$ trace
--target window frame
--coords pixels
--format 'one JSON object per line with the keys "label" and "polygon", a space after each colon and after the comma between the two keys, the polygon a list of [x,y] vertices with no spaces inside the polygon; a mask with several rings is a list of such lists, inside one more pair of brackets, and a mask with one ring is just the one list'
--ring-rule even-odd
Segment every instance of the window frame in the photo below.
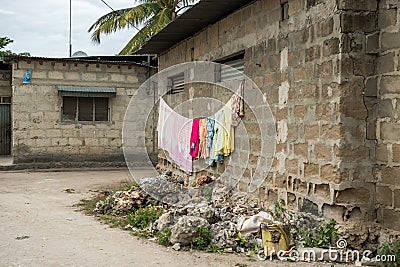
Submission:
{"label": "window frame", "polygon": [[285,21],[289,19],[289,1],[287,0],[282,0],[280,5],[281,11],[281,21]]}
{"label": "window frame", "polygon": [[[244,73],[245,65],[245,59],[244,61],[245,55],[245,53],[246,52],[242,51],[240,52],[229,56],[224,59],[216,61],[216,63],[220,63],[216,65],[215,74],[215,81],[218,82],[223,82],[231,80],[240,80],[244,79],[244,75],[229,77],[229,72],[226,78],[223,74],[223,69],[222,65],[226,65],[230,66],[235,69]],[[237,63],[241,61],[242,63],[239,69],[232,66],[231,65],[237,64]]]}
{"label": "window frame", "polygon": [[[106,123],[111,122],[111,113],[110,102],[110,98],[106,97],[86,97],[66,96],[62,96],[61,103],[62,101],[61,108],[61,121],[66,123],[70,122],[77,123]],[[92,115],[91,113],[92,120],[79,120],[79,99],[83,99],[82,98],[88,99],[92,99]],[[107,99],[107,120],[96,120],[96,99],[98,99],[99,98],[103,98]],[[65,97],[75,99],[76,103],[75,104],[75,112],[74,119],[67,119],[66,115],[64,113],[64,104],[65,106],[64,98],[67,98]]]}
{"label": "window frame", "polygon": [[185,77],[184,72],[182,72],[175,75],[168,77],[167,78],[167,94],[174,94],[183,92],[185,88],[184,89],[185,81]]}

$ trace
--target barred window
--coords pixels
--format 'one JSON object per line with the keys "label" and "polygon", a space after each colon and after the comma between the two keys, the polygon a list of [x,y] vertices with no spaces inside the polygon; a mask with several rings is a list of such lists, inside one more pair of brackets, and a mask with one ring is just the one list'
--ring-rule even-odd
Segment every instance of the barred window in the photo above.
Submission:
{"label": "barred window", "polygon": [[62,121],[109,121],[109,99],[105,97],[73,97],[63,96],[62,117]]}

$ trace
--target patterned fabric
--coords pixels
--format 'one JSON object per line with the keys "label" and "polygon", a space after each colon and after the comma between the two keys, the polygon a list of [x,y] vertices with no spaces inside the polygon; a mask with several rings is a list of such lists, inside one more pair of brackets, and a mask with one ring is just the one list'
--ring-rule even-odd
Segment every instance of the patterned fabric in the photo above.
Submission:
{"label": "patterned fabric", "polygon": [[190,141],[190,155],[193,157],[191,158],[196,158],[199,150],[199,120],[193,120],[191,136]]}
{"label": "patterned fabric", "polygon": [[235,128],[238,125],[241,119],[240,118],[244,116],[244,88],[245,80],[243,80],[240,84],[240,85],[236,93],[231,97],[232,105],[232,124]]}
{"label": "patterned fabric", "polygon": [[212,148],[213,144],[214,132],[215,120],[214,116],[211,116],[206,119],[207,134],[206,139],[206,158],[205,160],[206,164],[211,165],[213,165],[214,160],[211,157]]}
{"label": "patterned fabric", "polygon": [[206,119],[200,119],[199,122],[199,150],[196,158],[198,159],[201,158],[206,158],[207,156],[207,144],[206,146],[207,140],[207,124]]}
{"label": "patterned fabric", "polygon": [[230,109],[232,105],[232,100],[229,100],[223,108],[224,112],[224,129],[225,137],[224,144],[224,148],[223,152],[224,156],[228,156],[233,152],[234,148],[234,129],[232,125],[233,120],[232,119],[232,115],[230,111],[232,111]]}

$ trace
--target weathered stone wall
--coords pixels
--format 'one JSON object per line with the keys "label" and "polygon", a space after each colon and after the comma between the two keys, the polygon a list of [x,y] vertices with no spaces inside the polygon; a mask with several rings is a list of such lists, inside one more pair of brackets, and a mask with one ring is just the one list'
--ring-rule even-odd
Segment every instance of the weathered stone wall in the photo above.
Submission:
{"label": "weathered stone wall", "polygon": [[[12,87],[13,99],[12,112],[13,116],[12,135],[12,154],[15,163],[36,162],[77,162],[81,164],[88,162],[124,162],[122,147],[122,129],[125,112],[130,99],[138,88],[146,79],[147,68],[133,63],[93,63],[74,61],[57,61],[33,59],[31,60],[20,60],[13,63],[12,76]],[[116,97],[108,99],[111,117],[110,122],[69,122],[61,121],[61,115],[62,97],[58,95],[57,85],[101,87],[109,87],[116,88]],[[23,84],[22,81],[27,69],[33,69],[31,84]],[[151,152],[152,145],[149,141],[149,148]],[[147,140],[152,141],[153,137]]]}
{"label": "weathered stone wall", "polygon": [[377,183],[376,190],[376,206],[378,213],[378,221],[387,228],[400,231],[400,125],[399,121],[400,111],[400,15],[400,5],[399,1],[389,0],[379,1],[379,8],[377,20],[378,30],[367,36],[367,43],[368,53],[376,56],[376,74],[368,80],[369,97],[374,101],[374,107],[371,121],[376,124],[370,127],[376,129],[374,138],[377,142],[376,151],[376,178]]}
{"label": "weathered stone wall", "polygon": [[4,96],[9,97],[12,95],[11,84],[11,70],[0,70],[0,96]]}
{"label": "weathered stone wall", "polygon": [[[289,19],[282,21],[280,1],[260,0],[241,9],[179,44],[160,57],[159,61],[160,69],[179,63],[192,60],[218,60],[241,51],[245,52],[245,72],[258,86],[266,97],[276,119],[277,131],[277,146],[274,164],[262,187],[257,191],[260,201],[270,204],[279,197],[284,199],[291,209],[306,211],[334,218],[340,221],[345,220],[354,207],[346,204],[356,204],[358,213],[367,216],[372,205],[370,198],[374,191],[373,186],[369,187],[362,182],[356,187],[350,173],[344,166],[351,165],[358,155],[365,158],[361,161],[365,166],[369,161],[369,150],[364,143],[363,129],[358,129],[353,120],[343,121],[342,110],[350,106],[342,103],[345,97],[342,93],[345,87],[350,87],[350,83],[343,83],[341,53],[346,41],[341,29],[344,19],[335,1],[315,1],[295,0],[289,1]],[[261,143],[257,123],[249,117],[247,112],[244,122],[251,139],[251,150],[250,163],[238,187],[241,190],[246,191],[258,157]],[[346,126],[359,137],[353,137],[363,146],[357,150],[343,145],[343,137]],[[246,88],[245,97],[251,97],[251,88]],[[213,92],[212,96],[217,97],[219,92]],[[356,101],[362,104],[362,97]]]}
{"label": "weathered stone wall", "polygon": [[[377,237],[370,231],[376,231],[372,223],[376,218],[385,229],[400,230],[400,188],[398,177],[400,173],[399,103],[400,85],[400,25],[399,2],[395,0],[367,0],[363,1],[343,0],[289,0],[289,20],[280,21],[280,0],[260,0],[237,11],[172,48],[159,57],[160,70],[181,62],[196,60],[217,61],[244,50],[245,74],[255,81],[266,97],[276,119],[277,147],[273,167],[257,193],[259,200],[269,205],[280,196],[291,209],[306,211],[343,222],[371,222],[358,233],[361,237],[358,243],[373,242]],[[238,187],[239,190],[246,191],[257,159],[260,144],[259,129],[247,111],[244,123],[251,138],[251,153],[249,165]],[[166,97],[174,104],[190,98],[183,94]],[[220,90],[202,93],[217,98],[221,96]],[[251,97],[251,88],[246,88],[245,97]],[[225,169],[211,170],[210,174],[217,174]],[[165,165],[165,159],[159,165]]]}

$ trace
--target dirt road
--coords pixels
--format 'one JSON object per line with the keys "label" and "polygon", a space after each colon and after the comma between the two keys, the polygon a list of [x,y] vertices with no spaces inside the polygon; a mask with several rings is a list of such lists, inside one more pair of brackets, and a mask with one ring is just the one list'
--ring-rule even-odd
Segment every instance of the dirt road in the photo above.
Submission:
{"label": "dirt road", "polygon": [[[78,203],[80,199],[87,198],[94,194],[93,191],[101,189],[114,188],[130,177],[127,171],[81,171],[77,172],[0,172],[0,266],[147,266],[269,266],[288,266],[287,263],[269,262],[250,262],[246,257],[230,254],[221,255],[199,252],[177,252],[149,241],[137,238],[122,230],[110,228],[106,225],[100,223],[93,218],[76,211],[73,205]],[[303,263],[290,266],[330,266],[330,264],[315,263],[311,265]],[[66,193],[65,189],[73,189],[76,193]]]}

